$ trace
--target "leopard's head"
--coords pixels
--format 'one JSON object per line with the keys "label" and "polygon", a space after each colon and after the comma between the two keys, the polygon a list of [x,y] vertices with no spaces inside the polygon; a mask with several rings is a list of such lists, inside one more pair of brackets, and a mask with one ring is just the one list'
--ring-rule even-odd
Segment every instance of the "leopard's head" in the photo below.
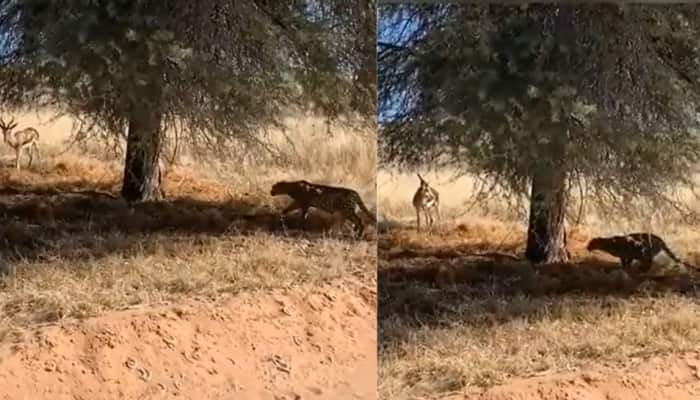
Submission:
{"label": "leopard's head", "polygon": [[590,240],[586,247],[587,251],[592,251],[602,249],[604,246],[604,238],[600,238],[598,237],[599,238],[594,238]]}
{"label": "leopard's head", "polygon": [[273,196],[275,196],[287,193],[290,185],[290,182],[286,181],[280,181],[273,184],[270,193]]}
{"label": "leopard's head", "polygon": [[304,180],[298,180],[294,181],[280,181],[273,184],[270,193],[273,196],[285,194],[289,195],[296,192],[305,191],[309,190],[310,183]]}

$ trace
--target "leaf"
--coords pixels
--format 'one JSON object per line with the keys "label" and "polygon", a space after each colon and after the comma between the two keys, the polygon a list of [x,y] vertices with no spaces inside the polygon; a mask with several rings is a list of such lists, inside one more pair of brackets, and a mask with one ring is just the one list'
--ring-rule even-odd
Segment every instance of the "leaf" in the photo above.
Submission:
{"label": "leaf", "polygon": [[138,35],[136,31],[130,28],[128,28],[125,33],[125,38],[128,40],[126,41],[135,42],[139,40]]}
{"label": "leaf", "polygon": [[156,41],[165,42],[169,42],[174,40],[174,33],[170,31],[166,30],[156,30],[151,36],[152,39]]}

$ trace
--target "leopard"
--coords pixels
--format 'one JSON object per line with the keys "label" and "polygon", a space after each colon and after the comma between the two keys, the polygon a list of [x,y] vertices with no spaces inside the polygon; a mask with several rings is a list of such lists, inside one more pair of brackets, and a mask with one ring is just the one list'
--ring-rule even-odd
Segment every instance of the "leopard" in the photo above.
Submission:
{"label": "leopard", "polygon": [[349,220],[353,224],[356,237],[361,237],[365,229],[365,224],[357,211],[360,211],[376,224],[377,220],[375,215],[368,210],[357,191],[349,188],[317,184],[304,180],[297,180],[293,181],[280,181],[273,184],[270,192],[271,196],[286,195],[292,198],[293,202],[282,211],[283,216],[299,208],[305,221],[308,216],[310,208],[315,208],[331,214],[341,214],[345,220]]}
{"label": "leopard", "polygon": [[586,248],[589,252],[597,250],[605,252],[615,257],[619,258],[623,268],[629,268],[635,260],[641,263],[642,271],[649,271],[656,264],[664,263],[663,268],[675,268],[685,272],[687,266],[674,254],[660,237],[652,233],[640,233],[638,232],[625,235],[606,237],[596,237],[589,241]]}

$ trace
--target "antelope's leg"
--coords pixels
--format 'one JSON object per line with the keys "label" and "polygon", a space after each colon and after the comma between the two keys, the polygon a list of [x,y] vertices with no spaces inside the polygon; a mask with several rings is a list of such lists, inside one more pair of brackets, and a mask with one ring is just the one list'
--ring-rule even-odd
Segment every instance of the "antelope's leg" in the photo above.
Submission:
{"label": "antelope's leg", "polygon": [[26,151],[29,157],[28,168],[32,168],[31,167],[33,160],[33,146],[28,146],[26,149]]}
{"label": "antelope's leg", "polygon": [[40,154],[39,148],[37,142],[36,144],[36,140],[34,143],[33,141],[32,147],[34,150],[36,158],[39,160],[41,159]]}

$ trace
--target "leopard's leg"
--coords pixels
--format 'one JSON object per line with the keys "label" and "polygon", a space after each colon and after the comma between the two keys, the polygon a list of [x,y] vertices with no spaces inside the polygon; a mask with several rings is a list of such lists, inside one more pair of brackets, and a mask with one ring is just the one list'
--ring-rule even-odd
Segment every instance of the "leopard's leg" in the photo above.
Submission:
{"label": "leopard's leg", "polygon": [[345,217],[348,219],[353,223],[355,236],[357,239],[361,238],[364,231],[364,224],[361,218],[353,211],[352,211],[345,214]]}
{"label": "leopard's leg", "polygon": [[642,257],[639,261],[640,261],[640,270],[644,272],[650,272],[653,266],[653,257],[648,255],[644,256],[646,257]]}
{"label": "leopard's leg", "polygon": [[285,208],[280,214],[280,220],[282,224],[283,227],[286,227],[285,219],[286,215],[297,209],[303,209],[302,205],[295,201],[293,201],[290,205]]}
{"label": "leopard's leg", "polygon": [[286,207],[281,213],[283,215],[287,214],[297,209],[301,209],[303,208],[300,204],[295,201],[293,201],[293,203]]}
{"label": "leopard's leg", "polygon": [[629,268],[631,264],[631,260],[627,258],[623,257],[620,258],[620,259],[622,267],[625,268]]}

